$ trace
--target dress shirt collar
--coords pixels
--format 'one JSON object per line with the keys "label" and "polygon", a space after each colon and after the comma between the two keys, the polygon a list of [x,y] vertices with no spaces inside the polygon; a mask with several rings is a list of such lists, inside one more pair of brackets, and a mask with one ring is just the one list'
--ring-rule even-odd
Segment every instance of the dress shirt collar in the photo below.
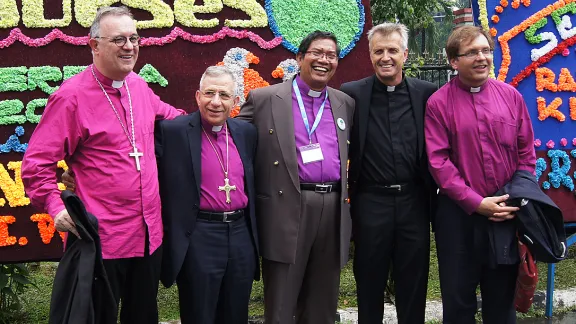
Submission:
{"label": "dress shirt collar", "polygon": [[376,77],[375,76],[375,80],[374,85],[377,91],[386,92],[394,92],[399,90],[405,87],[406,85],[405,78],[405,77],[404,73],[401,81],[398,85],[394,86],[388,86],[383,83]]}
{"label": "dress shirt collar", "polygon": [[224,128],[223,125],[219,126],[214,126],[209,123],[203,118],[201,116],[201,122],[202,126],[206,131],[208,134],[212,134],[215,138]]}
{"label": "dress shirt collar", "polygon": [[116,88],[117,89],[122,87],[124,82],[124,80],[113,80],[103,75],[97,68],[94,64],[92,66],[95,74],[100,82],[104,85],[110,87]]}
{"label": "dress shirt collar", "polygon": [[467,92],[474,93],[478,93],[484,90],[488,84],[489,82],[489,78],[488,81],[487,79],[485,83],[478,87],[471,87],[463,83],[457,75],[455,82],[458,87]]}
{"label": "dress shirt collar", "polygon": [[326,87],[319,92],[313,90],[301,79],[299,75],[296,76],[296,81],[301,94],[301,95],[316,98],[325,96]]}

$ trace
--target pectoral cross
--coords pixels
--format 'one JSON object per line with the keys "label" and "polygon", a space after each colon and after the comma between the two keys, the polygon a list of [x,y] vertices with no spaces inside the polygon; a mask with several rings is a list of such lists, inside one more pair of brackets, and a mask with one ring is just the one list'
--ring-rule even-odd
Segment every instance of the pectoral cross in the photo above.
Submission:
{"label": "pectoral cross", "polygon": [[220,191],[225,191],[226,195],[226,203],[230,204],[231,203],[230,192],[232,190],[236,190],[236,186],[235,185],[231,185],[229,184],[229,180],[227,177],[223,180],[225,181],[225,185],[223,186],[219,186],[218,189]]}
{"label": "pectoral cross", "polygon": [[138,151],[136,147],[137,146],[133,146],[133,152],[128,154],[130,155],[129,156],[134,158],[136,163],[136,167],[137,171],[139,171],[141,170],[139,158],[142,157],[143,157],[143,153]]}

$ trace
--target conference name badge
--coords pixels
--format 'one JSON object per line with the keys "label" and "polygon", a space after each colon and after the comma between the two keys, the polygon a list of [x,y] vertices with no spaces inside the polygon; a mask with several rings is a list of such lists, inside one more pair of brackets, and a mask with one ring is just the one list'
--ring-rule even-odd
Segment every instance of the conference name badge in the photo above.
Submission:
{"label": "conference name badge", "polygon": [[317,144],[312,144],[299,147],[303,163],[306,164],[313,162],[321,161],[323,160],[323,156],[321,148],[319,143],[315,143]]}
{"label": "conference name badge", "polygon": [[337,124],[340,130],[344,131],[346,127],[344,120],[342,118],[338,118],[337,120]]}

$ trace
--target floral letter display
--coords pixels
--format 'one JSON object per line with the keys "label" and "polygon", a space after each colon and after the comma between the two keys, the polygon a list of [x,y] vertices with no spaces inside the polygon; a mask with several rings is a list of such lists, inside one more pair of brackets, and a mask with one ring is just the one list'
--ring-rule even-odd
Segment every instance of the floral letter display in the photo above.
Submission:
{"label": "floral letter display", "polygon": [[576,199],[574,195],[576,174],[572,162],[576,160],[576,84],[574,80],[576,71],[576,52],[573,46],[576,42],[576,0],[544,0],[540,1],[520,0],[479,0],[474,3],[477,21],[495,37],[496,47],[494,53],[495,76],[500,80],[508,83],[518,89],[526,101],[535,133],[535,147],[537,154],[536,174],[543,188],[563,210],[566,221],[576,221],[576,212],[572,212]]}

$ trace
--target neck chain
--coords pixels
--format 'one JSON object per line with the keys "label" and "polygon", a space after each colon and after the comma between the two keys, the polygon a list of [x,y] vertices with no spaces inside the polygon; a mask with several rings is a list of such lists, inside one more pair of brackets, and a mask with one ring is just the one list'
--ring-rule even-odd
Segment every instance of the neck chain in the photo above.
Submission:
{"label": "neck chain", "polygon": [[226,168],[224,168],[224,165],[216,148],[203,126],[202,127],[203,131],[214,151],[217,157],[225,176],[224,179],[224,186],[218,186],[218,191],[224,191],[226,196],[226,203],[229,204],[231,203],[230,191],[232,190],[234,191],[238,188],[234,185],[230,185],[228,177],[229,165],[229,139],[227,127],[227,124],[225,124],[226,140]]}
{"label": "neck chain", "polygon": [[224,168],[224,165],[217,150],[215,146],[212,142],[204,127],[202,125],[202,129],[209,142],[213,149],[217,157],[225,176],[225,178],[228,178],[229,164],[229,144],[228,135],[227,124],[225,124],[226,144],[226,168]]}
{"label": "neck chain", "polygon": [[136,167],[139,172],[140,170],[140,163],[139,158],[143,156],[143,153],[138,151],[135,140],[135,130],[134,125],[133,110],[132,105],[131,96],[126,80],[124,80],[124,84],[128,96],[129,104],[129,110],[131,126],[131,137],[126,127],[122,121],[119,114],[117,110],[114,106],[109,96],[104,88],[102,84],[97,77],[95,73],[92,65],[90,66],[92,74],[106,97],[120,124],[124,132],[133,148],[133,152],[129,153],[129,156],[134,158],[136,163]]}

